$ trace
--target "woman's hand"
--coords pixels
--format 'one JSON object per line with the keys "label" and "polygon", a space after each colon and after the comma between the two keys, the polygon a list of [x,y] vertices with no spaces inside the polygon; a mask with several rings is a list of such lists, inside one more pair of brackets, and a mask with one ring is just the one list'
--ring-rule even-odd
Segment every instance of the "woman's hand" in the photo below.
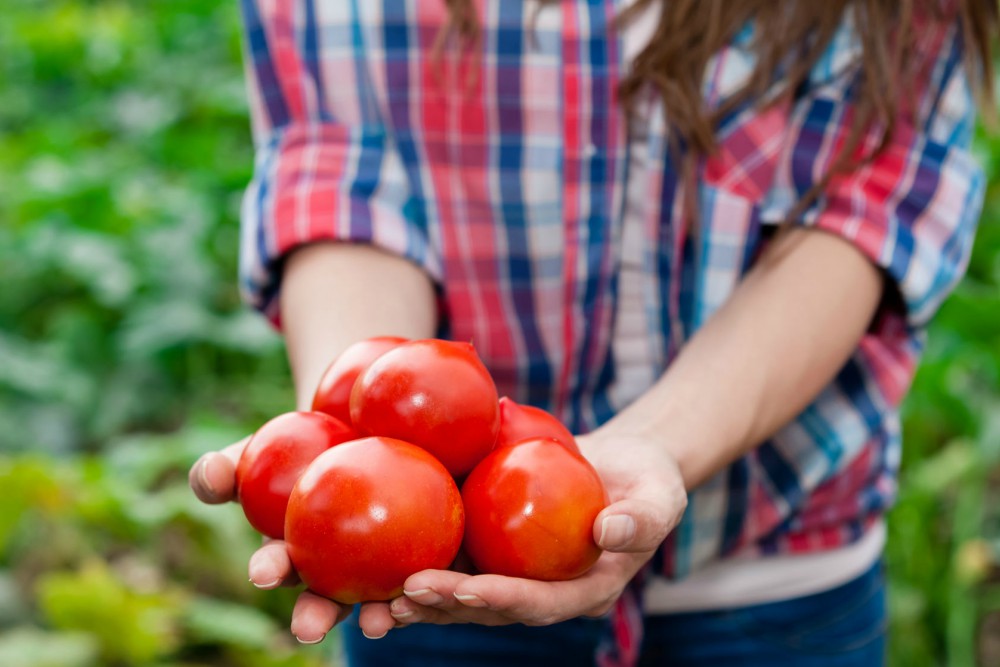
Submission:
{"label": "woman's hand", "polygon": [[[683,514],[686,495],[677,465],[664,448],[644,439],[599,432],[577,439],[581,449],[601,475],[612,503],[596,517],[593,538],[605,551],[591,570],[572,581],[544,582],[491,575],[471,575],[453,571],[429,570],[414,574],[406,582],[404,595],[390,602],[363,603],[358,620],[366,637],[382,637],[392,628],[419,622],[443,624],[469,622],[491,625],[517,623],[545,625],[580,616],[599,616],[609,611],[632,577],[639,571]],[[222,450],[203,455],[190,470],[189,481],[196,495],[206,503],[222,503],[235,499],[235,468],[246,439]],[[291,629],[301,643],[317,643],[352,610],[306,591],[301,594],[293,612]],[[251,556],[248,570],[251,582],[263,590],[299,583],[283,541],[270,540]]]}
{"label": "woman's hand", "polygon": [[[414,339],[433,337],[437,323],[437,301],[431,278],[412,262],[372,246],[348,243],[315,243],[298,249],[287,257],[282,280],[281,317],[300,410],[310,410],[314,390],[330,362],[352,343],[375,336],[392,335]],[[190,487],[204,503],[219,504],[235,500],[235,468],[249,437],[220,451],[204,454],[192,467],[189,474]],[[292,615],[291,630],[301,643],[316,643],[352,610],[349,606],[340,605],[306,591],[300,595]],[[276,540],[265,543],[249,560],[249,577],[256,587],[266,589],[299,584],[283,541]],[[361,604],[361,619],[372,616],[389,618],[387,602]],[[381,630],[373,630],[381,637],[395,622]]]}
{"label": "woman's hand", "polygon": [[[189,470],[189,484],[198,498],[207,504],[219,504],[236,500],[235,469],[240,456],[248,441],[248,437],[217,452],[205,453]],[[293,610],[291,622],[291,631],[298,641],[305,644],[319,643],[331,629],[350,614],[352,607],[348,605],[341,605],[307,591],[300,594]],[[268,590],[284,586],[294,586],[300,583],[289,558],[285,541],[268,539],[251,557],[248,566],[249,581],[258,588]],[[388,615],[388,603],[363,603],[362,614],[366,619],[374,613],[375,617]]]}
{"label": "woman's hand", "polygon": [[490,625],[521,623],[528,625],[546,625],[581,616],[597,617],[608,612],[632,578],[651,557],[658,546],[679,521],[686,506],[686,495],[678,467],[664,447],[638,437],[597,432],[578,440],[582,451],[600,473],[612,503],[597,516],[593,528],[595,541],[605,550],[593,568],[581,577],[569,581],[544,582],[493,575],[471,575],[452,571],[430,570],[412,575],[406,582],[404,595],[394,600],[385,608],[372,608],[361,618],[361,626],[368,636],[375,636],[399,624],[426,623],[444,624],[469,622]]}

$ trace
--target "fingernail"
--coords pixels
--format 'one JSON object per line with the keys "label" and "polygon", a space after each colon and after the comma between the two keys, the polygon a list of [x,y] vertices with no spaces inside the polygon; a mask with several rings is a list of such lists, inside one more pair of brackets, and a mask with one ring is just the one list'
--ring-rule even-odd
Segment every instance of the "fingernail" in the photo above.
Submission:
{"label": "fingernail", "polygon": [[248,572],[251,582],[255,587],[265,590],[275,588],[281,584],[280,565],[276,563],[273,551],[265,546],[252,555],[248,564]]}
{"label": "fingernail", "polygon": [[199,482],[206,491],[213,495],[216,493],[216,492],[213,486],[210,482],[207,473],[207,465],[210,455],[206,455],[198,465],[198,472],[197,474]]}
{"label": "fingernail", "polygon": [[631,541],[635,534],[636,530],[636,525],[634,520],[631,516],[625,515],[612,515],[604,518],[602,522],[601,534],[599,542],[599,546],[606,549],[620,547],[625,545]]}
{"label": "fingernail", "polygon": [[442,596],[431,589],[426,588],[413,591],[403,591],[407,597],[421,604],[429,606],[440,604],[444,599]]}
{"label": "fingernail", "polygon": [[388,632],[388,631],[384,632],[380,635],[376,636],[371,636],[367,634],[364,630],[362,630],[362,634],[368,639],[373,640],[377,640],[385,637]]}
{"label": "fingernail", "polygon": [[463,595],[456,594],[453,596],[464,605],[471,607],[482,608],[487,606],[485,602],[478,596],[473,594]]}
{"label": "fingernail", "polygon": [[317,639],[313,640],[306,640],[302,639],[295,635],[296,640],[301,644],[306,645],[314,645],[322,642],[326,635],[324,634]]}
{"label": "fingernail", "polygon": [[399,619],[410,617],[414,614],[414,610],[407,609],[401,599],[390,602],[389,609],[390,613],[394,618]]}

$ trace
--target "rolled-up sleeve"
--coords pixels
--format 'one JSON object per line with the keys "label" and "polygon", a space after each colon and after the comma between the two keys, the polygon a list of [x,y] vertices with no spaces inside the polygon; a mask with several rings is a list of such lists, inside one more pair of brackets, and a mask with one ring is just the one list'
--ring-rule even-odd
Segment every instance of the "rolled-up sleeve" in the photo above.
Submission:
{"label": "rolled-up sleeve", "polygon": [[[888,277],[891,290],[898,295],[909,327],[924,328],[966,269],[985,191],[985,177],[970,151],[975,107],[962,57],[961,39],[957,21],[940,25],[920,59],[915,84],[905,101],[887,145],[872,160],[859,160],[833,178],[818,200],[793,224],[804,224],[840,236],[856,247]],[[792,111],[786,151],[762,218],[766,224],[787,222],[784,215],[828,171],[847,139],[855,112],[851,92],[854,82],[847,76],[829,76],[799,99]],[[869,154],[882,138],[877,127],[861,138],[860,153]]]}
{"label": "rolled-up sleeve", "polygon": [[[314,242],[333,241],[370,244],[417,263],[434,279],[439,279],[439,263],[430,247],[425,224],[416,216],[404,166],[392,137],[371,99],[371,82],[364,44],[351,42],[359,33],[348,25],[320,25],[314,4],[243,0],[245,59],[256,155],[253,179],[245,192],[241,213],[240,285],[244,299],[276,322],[283,260],[294,249]],[[329,59],[321,57],[325,47],[337,55]],[[321,41],[340,39],[348,42],[332,44]],[[329,96],[326,87],[337,87]]]}

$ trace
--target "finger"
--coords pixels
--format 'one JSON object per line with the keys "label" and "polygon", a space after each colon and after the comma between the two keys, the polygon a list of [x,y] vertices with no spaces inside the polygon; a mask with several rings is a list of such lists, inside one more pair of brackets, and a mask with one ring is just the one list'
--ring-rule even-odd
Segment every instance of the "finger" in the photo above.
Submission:
{"label": "finger", "polygon": [[487,608],[514,621],[530,625],[547,625],[583,615],[591,615],[603,612],[617,597],[635,569],[630,563],[638,558],[631,555],[605,554],[585,575],[569,581],[547,582],[492,575],[482,575],[466,579],[455,586],[454,596],[461,604],[477,608]]}
{"label": "finger", "polygon": [[197,497],[204,502],[210,504],[218,504],[228,502],[235,498],[235,471],[239,458],[249,439],[248,437],[217,452],[209,452],[200,457],[189,471],[189,484]]}
{"label": "finger", "polygon": [[305,590],[298,598],[292,612],[291,629],[292,633],[301,644],[316,644],[323,640],[328,632],[341,620],[346,616],[345,609],[332,601]]}
{"label": "finger", "polygon": [[253,436],[249,435],[239,441],[228,446],[219,451],[218,453],[230,460],[234,466],[238,463],[243,451]]}
{"label": "finger", "polygon": [[209,452],[200,457],[189,471],[189,484],[197,497],[203,502],[209,504],[219,504],[229,502],[235,498],[235,467],[229,459],[218,452]]}
{"label": "finger", "polygon": [[268,590],[283,585],[296,583],[298,580],[287,551],[286,543],[280,540],[271,540],[259,549],[251,556],[248,566],[249,579],[257,588]]}
{"label": "finger", "polygon": [[393,618],[397,625],[419,622],[423,620],[420,613],[424,607],[411,600],[404,595],[393,599],[389,604],[388,609],[390,614]]}
{"label": "finger", "polygon": [[476,607],[471,600],[462,601],[455,597],[455,590],[460,583],[471,578],[468,574],[447,570],[426,570],[411,576],[405,583],[403,596],[392,601],[390,605],[390,613],[398,622],[446,624],[455,623],[476,623],[486,625],[500,625],[515,622],[484,607]]}
{"label": "finger", "polygon": [[529,625],[547,625],[580,614],[584,610],[574,597],[558,598],[554,586],[550,583],[493,575],[481,575],[460,584],[455,588],[454,597],[460,604],[477,609],[486,609]]}
{"label": "finger", "polygon": [[465,580],[470,578],[470,575],[450,570],[424,570],[408,577],[404,584],[404,596],[420,605],[434,607],[453,607],[458,604],[453,595],[458,584]]}
{"label": "finger", "polygon": [[[420,623],[444,625],[449,624],[474,622],[486,625],[497,625],[497,622],[491,622],[487,619],[475,616],[462,609],[444,609],[421,605],[406,597],[402,596],[393,600],[389,605],[389,612],[398,626],[409,625]],[[504,619],[503,623],[511,623]],[[457,604],[453,606],[462,607]]]}
{"label": "finger", "polygon": [[421,623],[442,625],[468,623],[490,626],[508,625],[522,620],[511,618],[502,613],[483,607],[474,607],[464,604],[453,596],[437,603],[437,607],[422,605],[405,596],[394,599],[389,606],[390,614],[396,622],[397,627]]}
{"label": "finger", "polygon": [[359,626],[364,636],[369,639],[381,639],[392,629],[397,625],[396,619],[390,614],[390,605],[385,602],[368,602],[361,605],[358,620]]}
{"label": "finger", "polygon": [[[407,580],[404,592],[407,598],[420,605],[450,612],[454,616],[471,620],[480,616],[471,614],[476,610],[484,610],[510,618],[507,622],[522,622],[530,624],[548,624],[557,615],[578,615],[591,605],[577,602],[579,594],[559,599],[554,582],[545,582],[494,575],[471,576],[450,571],[430,570],[413,575]],[[584,593],[589,596],[591,592],[585,584]]]}
{"label": "finger", "polygon": [[686,496],[661,488],[647,495],[638,492],[627,498],[611,504],[600,512],[594,523],[593,536],[599,546],[607,551],[638,553],[654,551],[678,523],[686,506]]}

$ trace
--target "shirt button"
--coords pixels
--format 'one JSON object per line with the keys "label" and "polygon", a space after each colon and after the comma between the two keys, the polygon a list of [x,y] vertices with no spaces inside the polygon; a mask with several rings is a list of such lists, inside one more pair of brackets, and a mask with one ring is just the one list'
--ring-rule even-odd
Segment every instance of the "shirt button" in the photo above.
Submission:
{"label": "shirt button", "polygon": [[586,145],[584,150],[584,154],[586,158],[593,158],[597,153],[597,147],[592,142]]}

